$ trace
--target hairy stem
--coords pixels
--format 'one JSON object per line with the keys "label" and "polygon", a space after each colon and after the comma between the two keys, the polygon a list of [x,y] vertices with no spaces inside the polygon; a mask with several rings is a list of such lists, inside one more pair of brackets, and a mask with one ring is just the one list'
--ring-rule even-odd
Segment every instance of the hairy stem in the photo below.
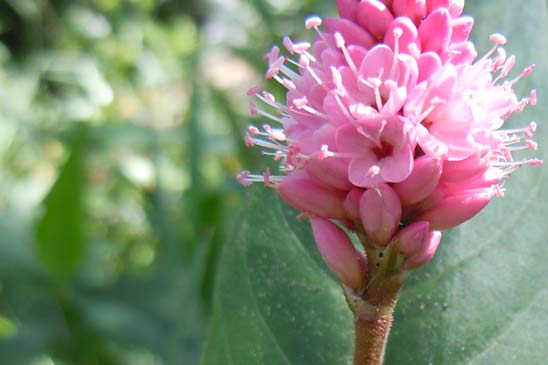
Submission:
{"label": "hairy stem", "polygon": [[364,238],[360,237],[366,249],[368,265],[365,288],[362,292],[357,293],[347,288],[345,292],[348,304],[354,314],[355,334],[354,359],[354,365],[382,365],[386,346],[393,319],[393,313],[403,281],[403,276],[394,269],[399,266],[394,253],[390,252],[390,248],[377,247],[370,244]]}
{"label": "hairy stem", "polygon": [[377,365],[383,363],[384,354],[389,333],[393,318],[391,313],[379,318],[366,318],[359,316],[355,318],[355,338],[354,361],[354,365]]}

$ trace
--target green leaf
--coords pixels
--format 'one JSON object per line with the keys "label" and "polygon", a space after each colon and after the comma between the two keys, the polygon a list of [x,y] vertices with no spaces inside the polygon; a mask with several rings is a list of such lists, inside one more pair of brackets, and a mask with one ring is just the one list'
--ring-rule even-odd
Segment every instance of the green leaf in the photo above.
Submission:
{"label": "green leaf", "polygon": [[294,232],[296,213],[281,202],[274,192],[263,187],[249,188],[245,213],[236,229],[234,239],[226,244],[221,262],[216,295],[214,299],[214,314],[210,336],[204,359],[204,365],[229,364],[332,364],[345,363],[340,359],[348,359],[351,350],[352,322],[340,288],[321,268],[316,255],[311,255],[311,234],[306,224],[300,221],[298,231]]}
{"label": "green leaf", "polygon": [[44,201],[44,213],[38,224],[36,232],[37,249],[40,259],[52,275],[62,278],[68,278],[75,272],[82,258],[85,247],[85,240],[83,230],[83,217],[82,196],[84,188],[84,163],[88,134],[87,129],[81,127],[71,144],[71,150],[69,158],[61,170],[59,176]]}
{"label": "green leaf", "polygon": [[[548,350],[543,344],[548,343],[548,248],[546,236],[547,196],[543,192],[547,169],[527,167],[520,170],[506,184],[506,197],[494,201],[478,217],[454,230],[444,233],[444,239],[432,263],[411,275],[402,293],[387,350],[385,365],[424,364],[478,365],[483,364],[545,364]],[[204,364],[349,364],[352,344],[352,324],[340,291],[318,262],[307,224],[294,219],[291,212],[268,188],[248,191],[246,209],[233,241],[226,244],[219,273],[210,338],[206,351]],[[507,52],[517,57],[516,75],[529,64],[536,63],[538,67],[534,74],[518,84],[518,94],[527,95],[529,89],[537,87],[540,103],[547,97],[548,58],[545,51],[548,38],[547,3],[541,0],[524,3],[505,1],[470,1],[466,12],[476,17],[475,35],[480,55],[491,47],[487,41],[489,33],[500,32],[508,36]],[[548,120],[547,107],[540,105],[514,117],[508,123],[509,127],[524,125],[530,120]],[[541,124],[536,138],[542,149],[534,154],[546,159],[548,128]]]}

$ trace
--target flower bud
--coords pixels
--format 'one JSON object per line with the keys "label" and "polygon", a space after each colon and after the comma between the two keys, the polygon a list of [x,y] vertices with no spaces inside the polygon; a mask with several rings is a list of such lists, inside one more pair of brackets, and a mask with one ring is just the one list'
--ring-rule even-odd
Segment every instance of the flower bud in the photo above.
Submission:
{"label": "flower bud", "polygon": [[419,27],[419,35],[423,51],[428,51],[441,52],[447,48],[451,39],[452,30],[451,21],[452,19],[448,9],[442,7],[435,10],[429,14]]}
{"label": "flower bud", "polygon": [[386,30],[394,19],[390,11],[385,4],[378,0],[363,0],[358,4],[356,16],[357,18],[357,23],[369,31],[376,39],[383,39]]}
{"label": "flower bud", "polygon": [[346,18],[350,20],[355,21],[356,19],[356,15],[358,4],[358,2],[354,0],[336,0],[336,4],[338,9],[338,12],[341,18]]}
{"label": "flower bud", "polygon": [[410,175],[403,182],[393,184],[393,188],[400,198],[402,205],[409,205],[414,204],[428,197],[434,190],[438,184],[442,171],[442,162],[440,158],[425,155],[415,159],[413,169]]}
{"label": "flower bud", "polygon": [[445,184],[446,191],[455,193],[460,191],[476,189],[483,188],[487,188],[496,185],[500,182],[502,178],[502,174],[496,169],[490,169],[480,176],[462,183],[458,184]]}
{"label": "flower bud", "polygon": [[462,17],[458,18],[452,20],[452,34],[451,43],[458,43],[467,41],[472,30],[474,22],[474,18],[467,16]]}
{"label": "flower bud", "polygon": [[397,195],[389,185],[385,184],[366,190],[363,194],[360,200],[359,205],[360,216],[362,224],[368,235],[377,245],[384,246],[389,242],[399,225],[402,212],[401,204]]}
{"label": "flower bud", "polygon": [[335,224],[328,220],[323,218],[313,218],[310,220],[316,244],[323,259],[333,274],[345,285],[356,290],[362,289],[364,286],[366,263],[365,259],[361,253],[356,249],[350,239],[344,231]]}
{"label": "flower bud", "polygon": [[349,161],[344,159],[336,158],[328,158],[324,159],[310,159],[306,165],[306,170],[312,177],[322,181],[324,183],[337,189],[345,190],[349,190],[353,187],[348,178],[348,167]]}
{"label": "flower bud", "polygon": [[461,183],[479,176],[485,172],[489,168],[488,160],[479,154],[476,153],[463,160],[457,161],[445,161],[443,165],[443,171],[440,181],[448,183]]}
{"label": "flower bud", "polygon": [[299,170],[287,175],[283,179],[276,187],[278,194],[290,205],[294,208],[302,212],[326,218],[345,219],[346,215],[343,205],[343,202],[346,194],[342,191],[327,187],[309,176],[306,172]]}
{"label": "flower bud", "polygon": [[449,229],[461,224],[470,219],[482,210],[489,202],[494,194],[493,188],[480,188],[462,191],[447,195],[434,205],[419,216],[417,220],[425,220],[429,222],[431,229],[444,230]]}
{"label": "flower bud", "polygon": [[392,0],[392,9],[396,16],[402,16],[407,17],[417,23],[426,15],[427,6],[426,8],[426,0]]}
{"label": "flower bud", "polygon": [[397,234],[394,240],[394,248],[399,254],[405,257],[410,257],[422,249],[428,243],[429,233],[429,223],[425,221],[418,221],[400,230]]}
{"label": "flower bud", "polygon": [[431,261],[431,260],[435,254],[441,240],[442,236],[441,231],[431,231],[424,245],[421,250],[412,256],[407,259],[404,263],[404,269],[414,269],[423,266]]}

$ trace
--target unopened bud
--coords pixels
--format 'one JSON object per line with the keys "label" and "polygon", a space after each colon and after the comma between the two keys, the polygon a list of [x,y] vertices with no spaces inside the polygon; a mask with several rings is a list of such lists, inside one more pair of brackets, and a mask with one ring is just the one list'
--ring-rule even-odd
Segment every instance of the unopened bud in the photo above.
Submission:
{"label": "unopened bud", "polygon": [[438,202],[419,216],[417,220],[424,220],[430,222],[430,229],[444,230],[452,228],[461,224],[470,219],[482,210],[490,201],[494,194],[492,188],[480,188],[463,191],[448,195],[443,198]]}
{"label": "unopened bud", "polygon": [[342,191],[327,187],[309,176],[306,172],[299,170],[292,173],[284,177],[282,181],[275,187],[279,195],[290,205],[299,211],[321,217],[339,219],[346,219],[346,214],[343,206],[343,202],[346,194]]}
{"label": "unopened bud", "polygon": [[402,205],[409,205],[414,204],[428,197],[434,190],[438,184],[442,171],[442,162],[440,158],[425,155],[415,159],[413,169],[410,175],[402,182],[394,184],[393,187],[400,198]]}
{"label": "unopened bud", "polygon": [[377,245],[384,246],[389,242],[399,225],[401,217],[402,210],[400,201],[397,195],[389,185],[382,184],[376,187],[366,190],[361,197],[359,207],[362,224],[368,235]]}
{"label": "unopened bud", "polygon": [[461,183],[475,178],[481,175],[489,168],[488,160],[480,153],[476,153],[463,160],[457,161],[445,161],[443,165],[443,171],[440,181],[448,183]]}
{"label": "unopened bud", "polygon": [[429,235],[429,223],[425,221],[418,221],[400,230],[397,234],[394,240],[394,248],[399,254],[405,257],[409,257],[420,251],[428,242],[427,242]]}
{"label": "unopened bud", "polygon": [[358,290],[364,287],[366,263],[365,259],[361,253],[356,249],[347,234],[335,224],[328,220],[323,218],[313,218],[310,220],[316,244],[323,259],[333,274],[345,285],[353,289]]}
{"label": "unopened bud", "polygon": [[358,2],[354,0],[336,0],[336,4],[337,6],[338,12],[341,18],[345,18],[354,21],[356,20],[356,15],[357,9],[359,2]]}
{"label": "unopened bud", "polygon": [[435,254],[441,240],[442,236],[441,231],[431,231],[422,249],[418,252],[412,256],[407,259],[404,263],[404,269],[414,269],[423,266],[432,260],[432,259]]}
{"label": "unopened bud", "polygon": [[324,183],[337,189],[345,190],[349,190],[353,187],[348,178],[348,167],[349,161],[345,159],[328,157],[324,159],[310,159],[307,163],[305,168],[312,177],[316,178]]}

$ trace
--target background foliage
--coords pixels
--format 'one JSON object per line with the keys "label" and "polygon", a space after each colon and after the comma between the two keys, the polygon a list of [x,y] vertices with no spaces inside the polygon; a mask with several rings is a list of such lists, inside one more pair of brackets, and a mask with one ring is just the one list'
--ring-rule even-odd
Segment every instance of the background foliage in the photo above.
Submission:
{"label": "background foliage", "polygon": [[[245,90],[262,79],[262,53],[286,34],[300,34],[304,17],[311,13],[334,14],[334,1],[200,0],[1,0],[0,13],[0,363],[5,365],[98,364],[158,365],[199,364],[209,334],[205,364],[267,364],[333,364],[350,353],[349,330],[337,328],[349,319],[336,284],[331,280],[312,245],[306,224],[293,219],[295,213],[281,205],[271,192],[256,188],[243,193],[232,177],[243,167],[258,170],[264,163],[255,151],[247,152],[240,140],[248,121]],[[434,264],[416,274],[402,296],[388,357],[389,364],[509,364],[519,362],[541,365],[546,355],[538,344],[548,341],[547,295],[546,197],[542,193],[543,170],[520,171],[508,185],[508,198],[494,204],[479,220],[449,234]],[[541,68],[519,89],[536,86],[541,101],[546,98],[547,3],[537,0],[524,7],[509,0],[502,1],[470,1],[469,11],[477,17],[476,37],[483,40],[490,32],[501,31],[510,37],[509,51],[517,54],[521,67],[536,62]],[[548,120],[547,107],[540,105],[515,121]]]}

